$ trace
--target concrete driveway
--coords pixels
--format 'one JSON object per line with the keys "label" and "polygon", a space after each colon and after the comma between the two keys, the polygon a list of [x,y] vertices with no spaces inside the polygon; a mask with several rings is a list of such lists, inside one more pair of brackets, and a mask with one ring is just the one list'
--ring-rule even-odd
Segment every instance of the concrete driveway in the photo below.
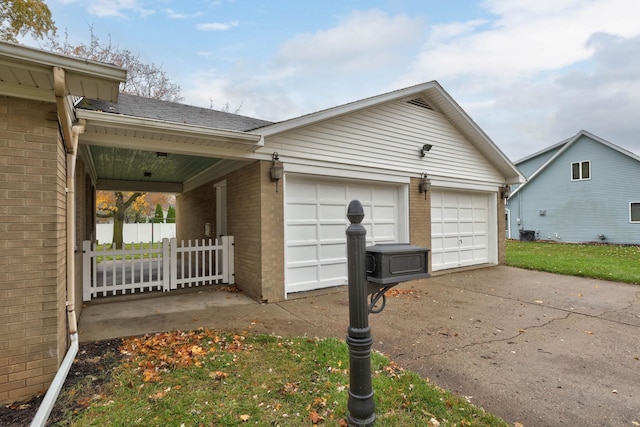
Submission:
{"label": "concrete driveway", "polygon": [[[385,311],[369,316],[375,350],[382,351],[402,366],[420,373],[434,383],[459,395],[512,423],[518,422],[526,426],[633,426],[640,422],[640,286],[563,276],[498,266],[436,276],[411,289],[400,285],[399,289],[412,291],[388,299]],[[204,326],[216,329],[243,330],[282,335],[345,336],[348,325],[348,296],[345,288],[323,295],[290,300],[276,304],[258,304],[242,295],[202,290],[165,297],[140,299],[117,299],[87,306],[80,318],[80,341],[96,340],[173,329],[191,329]]]}

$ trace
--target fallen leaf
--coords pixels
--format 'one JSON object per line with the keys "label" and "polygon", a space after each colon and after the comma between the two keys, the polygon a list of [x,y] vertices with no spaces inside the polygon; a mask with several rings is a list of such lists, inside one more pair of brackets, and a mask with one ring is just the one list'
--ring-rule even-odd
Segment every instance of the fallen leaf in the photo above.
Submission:
{"label": "fallen leaf", "polygon": [[222,371],[214,371],[216,372],[211,372],[209,373],[209,377],[216,380],[221,380],[228,377],[229,375],[229,374]]}
{"label": "fallen leaf", "polygon": [[247,414],[243,414],[239,416],[239,419],[243,422],[247,422],[250,418],[251,417]]}
{"label": "fallen leaf", "polygon": [[166,396],[167,392],[165,390],[162,390],[148,397],[151,399],[157,400],[161,399]]}
{"label": "fallen leaf", "polygon": [[315,411],[310,411],[309,413],[309,417],[311,421],[313,424],[317,424],[322,421],[324,421],[324,418],[321,416]]}
{"label": "fallen leaf", "polygon": [[592,335],[593,333],[592,331],[586,330],[583,332],[586,334]]}

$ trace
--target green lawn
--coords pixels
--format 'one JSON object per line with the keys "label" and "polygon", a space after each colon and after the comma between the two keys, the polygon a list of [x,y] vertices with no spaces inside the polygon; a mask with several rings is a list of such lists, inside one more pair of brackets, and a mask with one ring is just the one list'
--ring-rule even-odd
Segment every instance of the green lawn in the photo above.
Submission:
{"label": "green lawn", "polygon": [[524,242],[509,240],[506,247],[506,263],[510,266],[561,274],[609,280],[634,284],[640,284],[640,246],[626,245],[584,244],[573,244],[549,242]]}
{"label": "green lawn", "polygon": [[[130,338],[124,341],[120,348],[125,357],[116,362],[114,367],[96,375],[108,375],[107,382],[98,390],[90,385],[97,377],[86,376],[84,381],[65,391],[57,403],[70,410],[56,425],[87,426],[238,426],[250,425],[267,426],[346,426],[349,379],[349,358],[346,343],[334,338],[286,338],[269,335],[231,334],[202,329],[197,331],[164,333]],[[508,426],[505,422],[458,397],[431,384],[415,373],[403,369],[374,351],[372,363],[376,426]]]}

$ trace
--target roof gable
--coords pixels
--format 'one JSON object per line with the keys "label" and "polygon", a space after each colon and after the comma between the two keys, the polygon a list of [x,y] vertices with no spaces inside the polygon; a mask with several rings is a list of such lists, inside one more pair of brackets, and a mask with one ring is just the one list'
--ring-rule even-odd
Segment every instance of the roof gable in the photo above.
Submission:
{"label": "roof gable", "polygon": [[588,132],[582,129],[574,136],[551,146],[532,155],[519,160],[516,164],[519,165],[529,162],[533,162],[540,161],[539,166],[529,174],[526,182],[515,189],[512,195],[514,195],[538,176],[544,173],[547,169],[551,167],[560,156],[584,138],[587,138],[636,161],[640,162],[640,157],[610,142]]}
{"label": "roof gable", "polygon": [[270,137],[351,114],[360,111],[403,99],[415,107],[436,111],[447,117],[451,124],[504,176],[507,183],[519,183],[525,180],[513,164],[495,144],[436,81],[421,84],[349,103],[270,125],[256,131],[266,137]]}

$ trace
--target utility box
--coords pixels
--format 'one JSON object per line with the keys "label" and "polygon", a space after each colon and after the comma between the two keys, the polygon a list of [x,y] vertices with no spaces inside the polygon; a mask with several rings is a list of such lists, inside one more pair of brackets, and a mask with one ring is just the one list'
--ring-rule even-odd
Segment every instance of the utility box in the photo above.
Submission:
{"label": "utility box", "polygon": [[529,241],[531,242],[536,240],[535,235],[535,230],[520,230],[520,241]]}
{"label": "utility box", "polygon": [[430,277],[428,270],[428,255],[429,249],[406,244],[390,243],[392,244],[379,244],[366,248],[366,275],[369,282],[381,285],[385,285],[413,280],[422,279]]}

